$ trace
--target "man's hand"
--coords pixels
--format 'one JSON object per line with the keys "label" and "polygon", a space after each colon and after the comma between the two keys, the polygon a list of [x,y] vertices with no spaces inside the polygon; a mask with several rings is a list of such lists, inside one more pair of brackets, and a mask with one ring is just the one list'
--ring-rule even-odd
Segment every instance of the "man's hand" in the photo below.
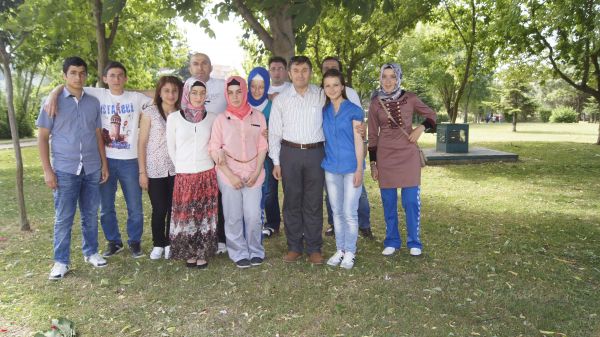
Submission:
{"label": "man's hand", "polygon": [[59,85],[54,89],[50,92],[44,104],[44,109],[47,113],[49,117],[53,117],[52,118],[56,116],[58,112],[57,102],[59,93],[64,89],[64,85]]}
{"label": "man's hand", "polygon": [[53,190],[57,189],[57,178],[55,173],[51,170],[49,171],[45,171],[44,174],[44,179],[47,186]]}
{"label": "man's hand", "polygon": [[279,165],[275,165],[273,169],[273,175],[276,180],[280,181],[282,177],[281,172],[281,166]]}
{"label": "man's hand", "polygon": [[101,169],[101,177],[100,184],[102,184],[106,182],[108,180],[109,176],[109,171],[107,166],[103,165]]}

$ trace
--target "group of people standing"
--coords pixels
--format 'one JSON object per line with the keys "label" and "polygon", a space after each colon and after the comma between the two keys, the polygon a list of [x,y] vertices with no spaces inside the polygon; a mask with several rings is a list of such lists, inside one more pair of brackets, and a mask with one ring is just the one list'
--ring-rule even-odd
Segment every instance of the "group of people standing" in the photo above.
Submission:
{"label": "group of people standing", "polygon": [[[330,56],[323,61],[321,88],[309,83],[314,69],[306,56],[294,56],[288,61],[280,57],[271,57],[267,68],[253,68],[247,80],[235,75],[224,81],[210,77],[212,65],[208,55],[197,53],[190,57],[190,78],[184,83],[175,76],[161,76],[151,99],[143,94],[123,90],[127,79],[126,69],[120,62],[108,62],[102,78],[109,88],[84,88],[88,65],[78,57],[67,58],[63,65],[65,84],[53,90],[38,117],[40,154],[46,183],[54,192],[55,209],[54,240],[54,264],[49,279],[61,279],[69,271],[71,230],[77,203],[80,207],[85,261],[96,267],[106,267],[106,258],[124,250],[115,210],[117,183],[121,184],[128,214],[127,223],[128,244],[133,258],[142,257],[141,238],[143,229],[142,190],[147,190],[152,207],[151,221],[153,244],[150,259],[170,258],[184,261],[189,268],[205,269],[214,254],[226,251],[238,268],[261,265],[266,257],[262,240],[278,233],[281,220],[278,196],[278,181],[283,183],[283,219],[288,251],[282,259],[286,262],[296,262],[306,253],[311,264],[322,264],[323,192],[326,188],[336,241],[336,251],[327,261],[328,265],[350,269],[354,265],[359,228],[363,236],[372,237],[369,221],[369,205],[363,181],[367,143],[372,177],[380,183],[386,226],[383,255],[391,255],[401,246],[397,213],[397,189],[402,187],[402,205],[405,209],[410,255],[420,255],[420,158],[416,142],[423,131],[435,131],[435,113],[411,93],[400,89],[402,71],[395,63],[386,64],[381,68],[380,88],[374,93],[369,106],[368,136],[365,140],[364,114],[357,93],[345,85],[339,60]],[[102,255],[98,254],[97,208],[108,245]],[[414,112],[425,116],[424,123],[413,129],[412,124]]]}

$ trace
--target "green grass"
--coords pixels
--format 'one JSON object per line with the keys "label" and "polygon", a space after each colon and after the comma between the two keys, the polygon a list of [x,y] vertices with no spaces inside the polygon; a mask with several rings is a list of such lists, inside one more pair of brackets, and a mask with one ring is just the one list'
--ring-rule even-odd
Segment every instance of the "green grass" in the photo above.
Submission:
{"label": "green grass", "polygon": [[[125,252],[113,258],[106,269],[93,269],[82,262],[79,229],[75,227],[72,248],[73,271],[61,283],[46,280],[52,263],[51,247],[53,212],[51,192],[44,186],[36,148],[24,149],[27,200],[33,232],[19,233],[14,194],[14,164],[11,150],[0,151],[0,193],[5,196],[0,204],[0,246],[0,319],[35,330],[48,329],[51,318],[64,316],[74,321],[77,330],[85,336],[363,336],[600,336],[600,146],[589,144],[595,141],[597,125],[575,125],[521,124],[517,127],[527,135],[511,133],[509,124],[472,126],[472,145],[519,153],[518,163],[489,163],[477,165],[428,167],[424,169],[422,189],[424,257],[412,259],[404,248],[398,256],[387,258],[380,255],[384,233],[381,204],[377,186],[367,177],[372,211],[371,220],[377,241],[360,240],[357,263],[352,271],[312,266],[306,263],[287,265],[280,260],[286,249],[284,235],[266,241],[267,261],[262,267],[239,271],[225,256],[211,260],[208,271],[187,270],[180,262],[135,260]],[[335,251],[334,239],[325,237],[324,252],[327,257]],[[150,230],[146,227],[143,246],[147,253],[151,249]],[[119,219],[125,219],[123,198],[118,198]],[[146,225],[149,221],[149,203],[145,196]]]}

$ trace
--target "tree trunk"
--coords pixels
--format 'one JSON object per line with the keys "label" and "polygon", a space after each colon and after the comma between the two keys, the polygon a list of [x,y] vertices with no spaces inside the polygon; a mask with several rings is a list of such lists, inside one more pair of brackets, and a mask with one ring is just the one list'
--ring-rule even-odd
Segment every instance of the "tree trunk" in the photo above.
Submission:
{"label": "tree trunk", "polygon": [[24,195],[23,176],[23,166],[16,115],[14,108],[13,87],[11,70],[10,65],[10,56],[6,51],[4,43],[0,42],[0,56],[5,76],[6,94],[7,98],[8,114],[12,140],[16,161],[16,178],[17,200],[20,219],[20,227],[22,231],[30,231],[30,224],[27,215]]}
{"label": "tree trunk", "polygon": [[92,7],[92,12],[94,20],[94,24],[96,29],[97,49],[98,50],[97,59],[97,74],[98,78],[97,83],[97,87],[106,87],[102,79],[103,71],[109,60],[109,52],[117,32],[119,21],[119,15],[116,15],[110,25],[110,33],[108,37],[106,37],[106,28],[105,24],[102,20],[103,5],[102,0],[90,0]]}
{"label": "tree trunk", "polygon": [[468,122],[468,110],[470,99],[471,94],[472,90],[472,84],[469,84],[469,88],[466,99],[464,110],[464,117],[463,121],[466,125]]}
{"label": "tree trunk", "polygon": [[[600,123],[599,121],[598,136],[597,140],[596,145],[600,145]],[[600,114],[600,99],[596,98],[596,99],[598,103],[598,110]]]}
{"label": "tree trunk", "polygon": [[512,132],[517,132],[516,125],[517,127],[517,113],[515,112],[513,112],[512,117]]}

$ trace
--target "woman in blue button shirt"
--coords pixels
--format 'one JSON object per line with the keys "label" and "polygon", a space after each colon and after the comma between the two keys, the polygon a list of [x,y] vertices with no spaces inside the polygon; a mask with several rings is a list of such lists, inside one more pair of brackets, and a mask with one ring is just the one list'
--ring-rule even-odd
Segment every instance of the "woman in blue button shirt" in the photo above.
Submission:
{"label": "woman in blue button shirt", "polygon": [[326,263],[331,266],[340,266],[346,269],[351,269],[354,263],[358,233],[358,211],[359,200],[362,188],[364,164],[363,143],[361,135],[356,130],[356,126],[362,124],[364,115],[362,109],[348,100],[345,91],[345,83],[342,73],[336,69],[330,69],[323,74],[322,85],[326,96],[326,100],[323,110],[323,130],[325,137],[325,157],[321,165],[325,172],[325,177],[330,203],[332,207],[337,251]]}

